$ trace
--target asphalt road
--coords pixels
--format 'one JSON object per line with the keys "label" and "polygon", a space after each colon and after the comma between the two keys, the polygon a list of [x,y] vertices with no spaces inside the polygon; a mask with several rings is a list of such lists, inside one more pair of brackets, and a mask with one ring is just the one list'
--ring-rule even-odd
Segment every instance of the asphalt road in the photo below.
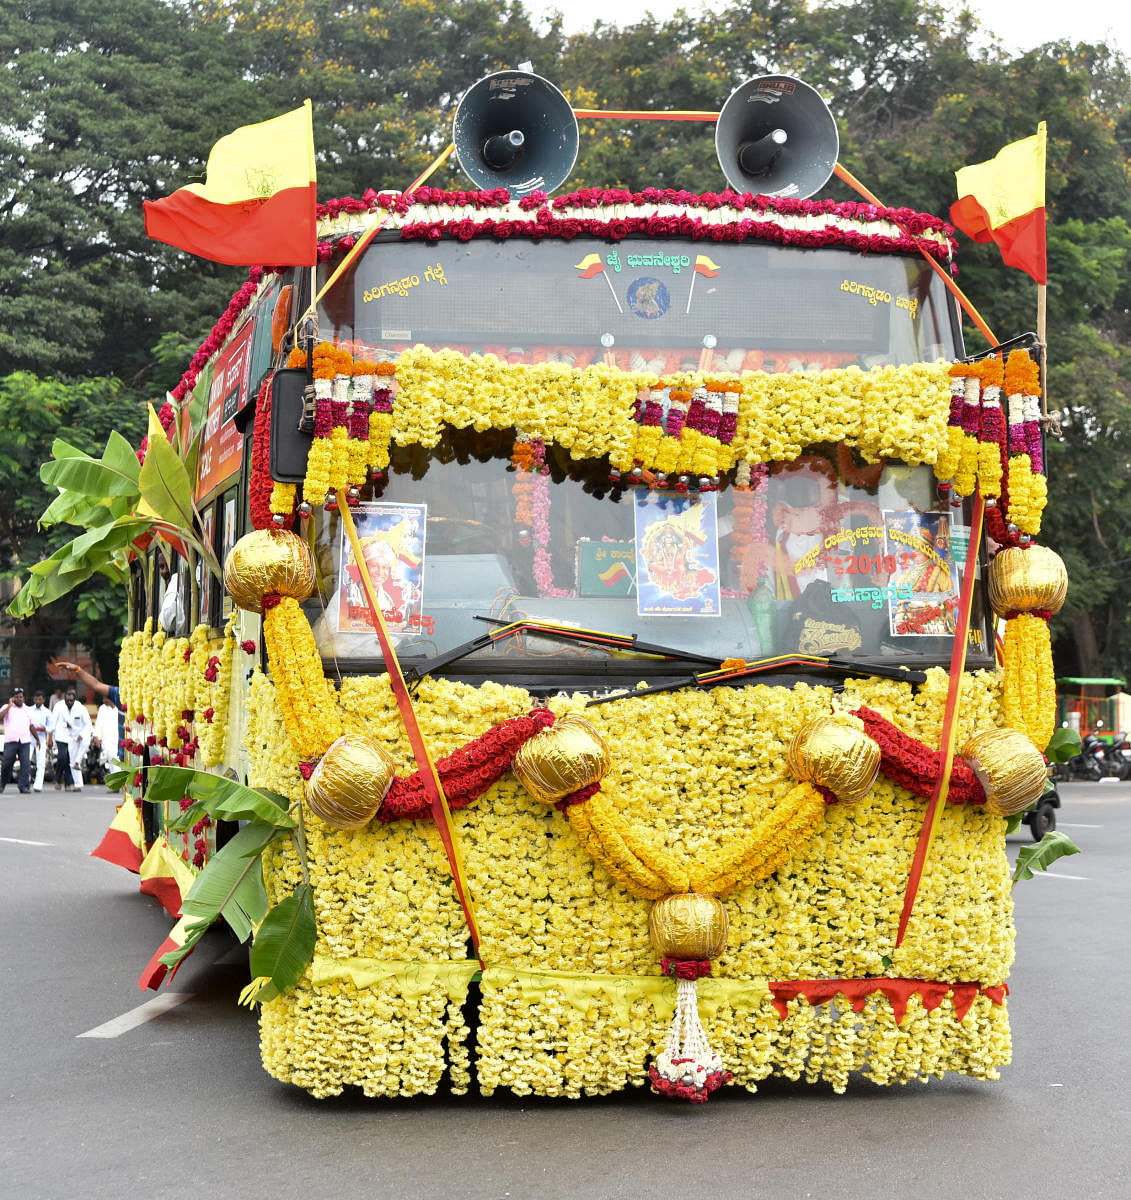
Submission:
{"label": "asphalt road", "polygon": [[[1122,1198],[1128,1196],[1131,1048],[1123,1025],[1131,976],[1127,916],[1131,900],[1131,784],[1065,784],[1061,826],[1085,851],[1017,888],[1018,959],[1010,982],[1014,1061],[997,1084],[959,1078],[887,1089],[856,1081],[842,1098],[823,1087],[767,1082],[756,1096],[730,1089],[696,1111],[641,1093],[577,1102],[475,1097],[376,1102],[353,1097],[320,1102],[268,1078],[259,1067],[255,1020],[234,1003],[247,974],[242,953],[223,933],[212,934],[176,976],[170,1009],[113,1037],[79,1036],[147,1003],[136,976],[170,925],[162,910],[136,892],[136,877],[89,856],[113,814],[113,797],[95,787],[78,794],[0,795],[0,1104],[0,1196],[7,1200],[76,1200],[143,1195],[163,1200],[244,1198],[505,1197],[811,1197],[880,1200],[896,1196]],[[1012,853],[1029,841],[1025,831],[1009,840]]]}

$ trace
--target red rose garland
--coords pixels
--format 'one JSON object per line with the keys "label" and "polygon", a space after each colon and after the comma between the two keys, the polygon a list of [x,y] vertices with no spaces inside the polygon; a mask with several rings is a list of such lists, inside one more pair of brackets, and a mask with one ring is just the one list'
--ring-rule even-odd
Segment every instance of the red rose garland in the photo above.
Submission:
{"label": "red rose garland", "polygon": [[[480,736],[436,763],[437,771],[451,810],[466,807],[484,793],[506,773],[519,749],[535,734],[553,723],[553,714],[545,709],[535,709],[527,716],[513,718],[493,727]],[[396,778],[376,814],[378,821],[387,822],[399,819],[423,819],[431,817],[432,811],[418,771],[408,776]]]}
{"label": "red rose garland", "polygon": [[[881,772],[895,783],[916,795],[927,798],[932,796],[942,769],[942,754],[900,730],[880,714],[863,705],[852,713],[864,722],[866,734],[879,745],[881,752]],[[985,793],[972,768],[958,756],[953,759],[947,804],[985,804]]]}

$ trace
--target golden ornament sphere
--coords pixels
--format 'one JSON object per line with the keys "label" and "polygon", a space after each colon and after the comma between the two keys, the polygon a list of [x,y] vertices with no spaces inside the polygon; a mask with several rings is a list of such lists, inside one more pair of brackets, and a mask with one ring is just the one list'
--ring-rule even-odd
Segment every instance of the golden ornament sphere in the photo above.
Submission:
{"label": "golden ornament sphere", "polygon": [[975,733],[963,746],[961,756],[969,763],[981,783],[986,794],[985,811],[994,815],[1007,816],[1022,812],[1042,795],[1047,779],[1047,768],[1042,754],[1025,734],[1011,729],[991,729]]}
{"label": "golden ornament sphere", "polygon": [[610,753],[608,745],[589,721],[577,715],[567,715],[556,720],[554,725],[535,734],[518,750],[513,763],[514,772],[534,798],[550,804],[588,785],[600,782],[610,768]]}
{"label": "golden ornament sphere", "polygon": [[718,898],[692,892],[671,894],[653,902],[649,918],[649,932],[654,949],[659,957],[683,960],[715,960],[727,945],[728,919],[725,906]]}
{"label": "golden ornament sphere", "polygon": [[239,539],[228,554],[224,568],[224,584],[228,593],[239,608],[253,612],[263,612],[262,597],[272,593],[293,598],[301,602],[312,594],[314,587],[313,561],[306,540],[291,531],[270,528],[252,531]]}
{"label": "golden ornament sphere", "polygon": [[1056,614],[1065,602],[1068,584],[1067,571],[1059,555],[1043,546],[1031,545],[1027,548],[1011,547],[1001,550],[989,564],[988,589],[990,602],[996,614],[1004,617],[1007,613],[1046,610]]}
{"label": "golden ornament sphere", "polygon": [[861,799],[871,791],[879,772],[882,753],[877,743],[856,727],[833,717],[822,717],[807,722],[795,735],[787,750],[787,764],[797,779],[821,785],[831,790],[840,800],[849,802]]}
{"label": "golden ornament sphere", "polygon": [[346,830],[360,828],[373,818],[393,781],[395,773],[392,757],[375,740],[357,735],[345,735],[330,745],[305,784],[305,798],[312,811],[325,822],[338,829]]}

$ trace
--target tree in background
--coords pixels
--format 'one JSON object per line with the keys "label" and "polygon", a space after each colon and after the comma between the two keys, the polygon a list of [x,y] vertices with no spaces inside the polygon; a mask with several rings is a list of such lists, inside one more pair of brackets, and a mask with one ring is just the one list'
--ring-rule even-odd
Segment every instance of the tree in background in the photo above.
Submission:
{"label": "tree in background", "polygon": [[[766,71],[797,74],[823,93],[838,120],[842,162],[885,202],[944,214],[954,197],[954,171],[1049,123],[1049,391],[1065,435],[1049,447],[1051,496],[1044,539],[1063,554],[1079,583],[1056,624],[1058,663],[1065,673],[1121,673],[1131,662],[1131,627],[1120,599],[1131,565],[1131,502],[1125,446],[1131,373],[1131,195],[1128,172],[1131,118],[1127,62],[1105,47],[1056,44],[1016,57],[1003,53],[969,13],[925,0],[754,0],[717,11],[594,29],[565,39],[558,22],[536,22],[518,0],[419,0],[360,5],[334,0],[34,0],[0,9],[0,43],[11,66],[0,77],[0,180],[0,379],[28,369],[62,387],[68,379],[113,377],[139,397],[160,398],[244,276],[145,240],[139,204],[201,176],[210,146],[223,134],[313,98],[320,198],[405,186],[444,146],[461,91],[488,72],[528,60],[582,107],[716,109],[742,80]],[[577,167],[564,188],[603,185],[723,188],[708,125],[585,121]],[[1001,338],[1034,327],[1035,291],[1025,276],[1002,266],[997,250],[962,241],[962,283]],[[436,186],[469,186],[452,164],[432,178]],[[827,195],[855,198],[834,180]]]}

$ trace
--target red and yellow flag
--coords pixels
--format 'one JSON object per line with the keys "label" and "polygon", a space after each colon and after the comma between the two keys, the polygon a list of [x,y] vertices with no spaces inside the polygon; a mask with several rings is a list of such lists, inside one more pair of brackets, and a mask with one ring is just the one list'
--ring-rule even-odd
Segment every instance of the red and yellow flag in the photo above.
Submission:
{"label": "red and yellow flag", "polygon": [[958,201],[950,208],[950,219],[955,226],[978,243],[993,241],[999,246],[1005,264],[1025,271],[1039,284],[1047,283],[1045,189],[1046,123],[1040,122],[1036,135],[1007,145],[991,160],[962,168],[956,174]]}
{"label": "red and yellow flag", "polygon": [[696,256],[694,267],[695,274],[710,278],[716,276],[721,269],[720,265],[716,263],[707,255],[700,254]]}
{"label": "red and yellow flag", "polygon": [[140,812],[132,797],[128,797],[119,807],[113,820],[99,844],[90,854],[123,867],[138,874],[145,855],[145,842]]}
{"label": "red and yellow flag", "polygon": [[143,202],[147,235],[205,258],[230,265],[313,265],[316,261],[316,177],[310,100],[305,101],[303,107],[259,124],[244,126],[219,140],[209,154],[205,184],[191,183],[163,199]]}

